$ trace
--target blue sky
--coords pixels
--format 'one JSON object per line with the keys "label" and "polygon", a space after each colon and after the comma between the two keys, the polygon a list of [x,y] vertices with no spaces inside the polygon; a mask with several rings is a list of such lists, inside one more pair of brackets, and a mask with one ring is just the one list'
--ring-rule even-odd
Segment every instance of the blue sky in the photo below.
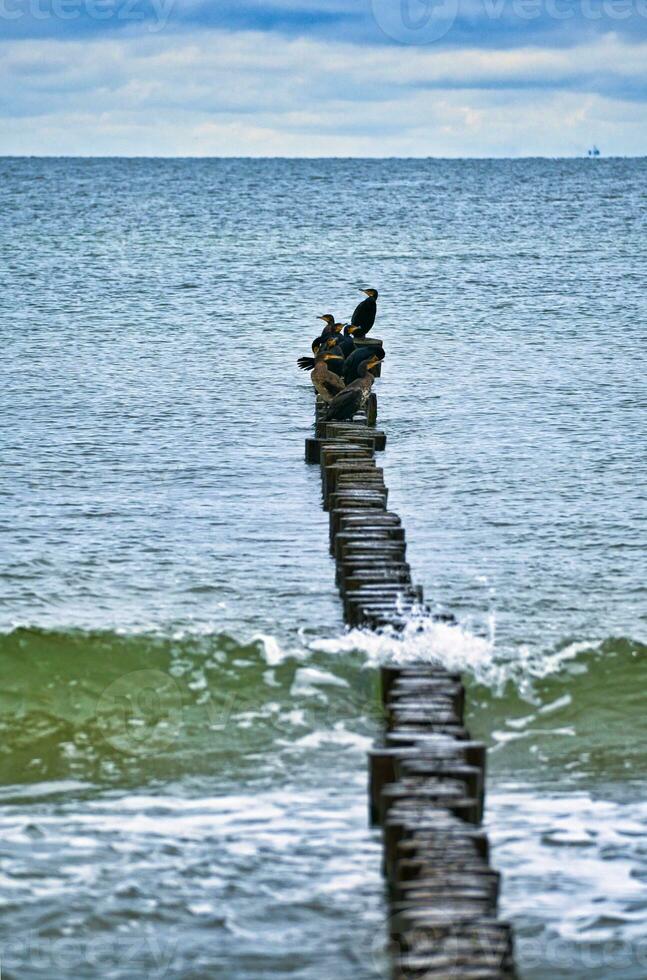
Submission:
{"label": "blue sky", "polygon": [[581,155],[596,142],[606,155],[647,153],[647,0],[273,0],[217,0],[0,0],[0,154],[327,156],[458,156]]}

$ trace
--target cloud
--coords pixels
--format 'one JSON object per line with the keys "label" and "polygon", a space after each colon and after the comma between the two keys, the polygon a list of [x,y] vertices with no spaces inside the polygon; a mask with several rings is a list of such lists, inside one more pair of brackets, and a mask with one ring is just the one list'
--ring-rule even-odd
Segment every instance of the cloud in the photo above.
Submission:
{"label": "cloud", "polygon": [[630,42],[611,33],[569,48],[555,47],[441,49],[434,46],[402,48],[244,31],[204,30],[197,31],[144,33],[87,39],[36,39],[0,42],[0,90],[3,94],[0,153],[168,155],[354,155],[554,155],[583,153],[594,139],[607,152],[644,153],[647,42]]}
{"label": "cloud", "polygon": [[[432,40],[437,47],[511,48],[545,44],[567,48],[613,31],[620,37],[647,40],[647,0],[217,0],[92,0],[0,0],[0,34],[6,39],[65,38],[107,36],[135,30],[195,33],[199,30],[228,30],[234,32],[261,32],[269,36],[304,37],[332,42],[346,41],[362,46],[396,46],[401,50]],[[440,20],[443,30],[433,31]]]}

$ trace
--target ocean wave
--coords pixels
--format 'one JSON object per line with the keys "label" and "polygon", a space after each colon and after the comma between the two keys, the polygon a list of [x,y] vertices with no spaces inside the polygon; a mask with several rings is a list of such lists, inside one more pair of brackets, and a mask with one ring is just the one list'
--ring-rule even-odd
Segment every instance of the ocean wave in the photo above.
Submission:
{"label": "ocean wave", "polygon": [[537,744],[551,730],[564,741],[570,733],[595,738],[596,727],[606,732],[598,750],[617,762],[629,728],[640,731],[645,725],[640,693],[647,682],[647,647],[628,638],[609,638],[601,642],[572,641],[542,654],[521,649],[516,659],[498,657],[493,637],[479,637],[458,626],[420,620],[400,634],[356,632],[287,649],[272,636],[260,635],[244,643],[224,633],[130,634],[112,631],[52,630],[22,627],[0,636],[0,664],[5,680],[0,696],[0,781],[5,785],[71,779],[83,783],[168,778],[184,772],[221,772],[263,753],[363,745],[379,729],[381,718],[375,667],[385,660],[402,663],[424,659],[464,673],[470,690],[470,725],[508,752],[517,743]]}
{"label": "ocean wave", "polygon": [[576,778],[629,779],[643,772],[647,761],[647,716],[642,693],[647,686],[647,645],[627,637],[610,637],[603,640],[568,640],[552,650],[534,650],[522,645],[513,653],[499,654],[493,633],[480,638],[462,627],[423,619],[411,622],[402,633],[353,631],[338,639],[314,641],[312,648],[337,656],[361,649],[367,665],[375,665],[386,660],[401,664],[423,660],[462,673],[469,692],[466,723],[473,734],[491,744],[493,767],[516,772],[543,769],[548,773],[566,767]]}
{"label": "ocean wave", "polygon": [[448,670],[466,672],[470,682],[489,689],[494,696],[501,696],[509,687],[531,702],[538,696],[539,682],[552,677],[572,678],[574,674],[590,670],[598,657],[620,656],[632,659],[644,657],[647,653],[647,645],[630,638],[612,637],[602,640],[569,641],[552,650],[534,650],[523,644],[504,656],[498,654],[493,621],[487,636],[479,636],[459,625],[422,617],[412,619],[403,631],[384,630],[376,632],[355,629],[338,638],[313,640],[309,645],[312,650],[335,654],[363,651],[368,666],[375,666],[385,662],[404,665],[415,662],[428,662]]}
{"label": "ocean wave", "polygon": [[277,746],[340,724],[359,734],[368,732],[377,706],[374,681],[363,673],[361,652],[342,658],[313,653],[301,645],[289,650],[271,636],[259,635],[244,643],[224,633],[189,632],[132,634],[113,631],[53,630],[22,627],[0,636],[0,668],[6,680],[0,693],[0,782],[6,784],[71,779],[102,782],[163,778],[199,771],[222,773],[255,753],[270,752]]}

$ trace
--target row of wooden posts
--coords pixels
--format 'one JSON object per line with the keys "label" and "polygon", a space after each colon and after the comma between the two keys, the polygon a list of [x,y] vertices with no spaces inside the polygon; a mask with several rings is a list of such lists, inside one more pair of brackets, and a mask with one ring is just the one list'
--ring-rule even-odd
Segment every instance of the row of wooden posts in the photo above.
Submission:
{"label": "row of wooden posts", "polygon": [[[369,811],[372,824],[382,828],[389,909],[389,937],[393,980],[501,980],[515,977],[510,925],[497,918],[499,874],[490,867],[488,839],[481,826],[485,792],[486,749],[483,743],[472,739],[464,724],[465,690],[459,675],[426,661],[381,667],[381,695],[384,714],[384,733],[369,755]],[[386,628],[398,631],[419,618],[435,618],[424,602],[421,586],[414,585],[406,555],[405,533],[400,517],[388,509],[388,490],[374,454],[385,449],[386,433],[376,428],[377,400],[373,394],[366,411],[347,424],[321,421],[325,403],[317,397],[314,437],[306,439],[306,462],[321,464],[323,503],[330,517],[330,546],[347,624],[373,629]]]}

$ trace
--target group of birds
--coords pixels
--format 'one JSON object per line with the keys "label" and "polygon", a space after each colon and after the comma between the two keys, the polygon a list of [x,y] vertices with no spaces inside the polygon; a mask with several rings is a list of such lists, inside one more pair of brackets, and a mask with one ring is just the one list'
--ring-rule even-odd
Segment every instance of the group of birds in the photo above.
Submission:
{"label": "group of birds", "polygon": [[368,297],[357,305],[349,323],[337,322],[330,312],[317,318],[326,322],[322,332],[312,343],[313,357],[300,357],[297,362],[301,369],[311,371],[310,377],[317,392],[328,405],[322,419],[329,421],[340,421],[352,419],[357,412],[364,408],[370,395],[375,376],[370,372],[385,356],[383,349],[375,345],[357,345],[355,341],[365,338],[376,320],[378,291],[372,288],[360,290]]}

